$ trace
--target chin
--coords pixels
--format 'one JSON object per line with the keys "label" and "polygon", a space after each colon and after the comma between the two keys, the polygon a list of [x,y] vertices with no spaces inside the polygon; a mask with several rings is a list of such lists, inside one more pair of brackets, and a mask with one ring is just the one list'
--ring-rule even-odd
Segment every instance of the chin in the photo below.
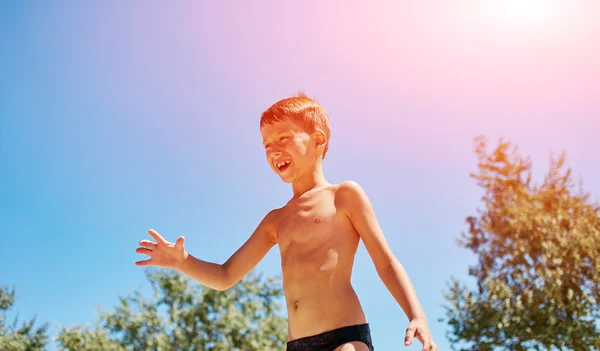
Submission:
{"label": "chin", "polygon": [[291,184],[293,181],[294,180],[288,177],[284,177],[280,176],[281,179],[284,183]]}
{"label": "chin", "polygon": [[278,174],[278,175],[283,182],[286,183],[290,184],[293,183],[294,178],[293,175],[283,175],[279,173]]}

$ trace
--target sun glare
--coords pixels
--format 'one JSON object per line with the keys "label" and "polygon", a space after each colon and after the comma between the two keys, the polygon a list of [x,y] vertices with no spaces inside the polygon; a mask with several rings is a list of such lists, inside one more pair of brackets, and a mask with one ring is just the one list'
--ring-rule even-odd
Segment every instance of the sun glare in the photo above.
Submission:
{"label": "sun glare", "polygon": [[489,13],[492,20],[497,22],[508,29],[539,29],[556,25],[561,16],[561,3],[565,0],[487,0]]}

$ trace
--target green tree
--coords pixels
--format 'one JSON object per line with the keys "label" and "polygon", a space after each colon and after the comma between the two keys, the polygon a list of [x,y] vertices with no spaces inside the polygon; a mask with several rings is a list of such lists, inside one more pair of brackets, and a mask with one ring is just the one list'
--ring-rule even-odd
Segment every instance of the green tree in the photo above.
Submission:
{"label": "green tree", "polygon": [[0,350],[5,351],[43,351],[48,340],[46,333],[48,324],[44,324],[39,327],[35,328],[35,317],[28,321],[22,323],[21,327],[17,327],[18,321],[16,317],[11,325],[7,325],[7,313],[13,309],[16,299],[16,291],[14,287],[11,289],[5,285],[0,285]]}
{"label": "green tree", "polygon": [[532,183],[530,159],[521,157],[510,143],[501,140],[498,147],[490,153],[486,153],[487,140],[479,136],[476,148],[479,172],[471,175],[483,189],[484,210],[478,210],[478,215],[468,217],[469,230],[458,239],[459,245],[472,251],[478,258],[477,264],[469,268],[469,275],[476,279],[476,286],[471,290],[455,279],[451,279],[446,297],[450,304],[445,307],[449,327],[448,336],[455,350],[600,350],[600,258],[600,208],[589,201],[589,194],[584,193],[581,186],[575,192],[570,169],[565,166],[565,154],[551,158],[550,169],[540,186]]}
{"label": "green tree", "polygon": [[251,274],[227,291],[216,291],[194,283],[188,278],[173,270],[149,269],[145,273],[154,293],[152,299],[145,298],[139,290],[126,297],[119,297],[119,305],[111,312],[101,311],[99,320],[94,328],[79,326],[63,327],[57,338],[58,342],[62,349],[70,351],[123,351],[127,350],[142,351],[148,350],[167,351],[193,350],[198,351],[242,351],[256,350],[267,351],[284,349],[287,336],[287,320],[279,314],[280,310],[278,299],[282,297],[282,290],[276,278],[263,279],[260,275]]}

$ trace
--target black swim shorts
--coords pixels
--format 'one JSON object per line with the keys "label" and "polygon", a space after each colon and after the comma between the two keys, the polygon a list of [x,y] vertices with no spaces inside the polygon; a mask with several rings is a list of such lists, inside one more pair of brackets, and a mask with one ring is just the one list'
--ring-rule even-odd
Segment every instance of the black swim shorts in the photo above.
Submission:
{"label": "black swim shorts", "polygon": [[368,323],[363,324],[343,327],[315,335],[301,338],[290,341],[287,344],[287,351],[332,351],[336,348],[346,343],[358,341],[366,344],[370,351],[374,351],[370,330]]}

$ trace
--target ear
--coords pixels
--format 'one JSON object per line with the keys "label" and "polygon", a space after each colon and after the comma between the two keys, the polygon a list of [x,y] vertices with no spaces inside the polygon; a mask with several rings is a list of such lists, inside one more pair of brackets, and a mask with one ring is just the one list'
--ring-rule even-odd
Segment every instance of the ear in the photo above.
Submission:
{"label": "ear", "polygon": [[326,146],[328,141],[326,135],[323,130],[319,129],[317,129],[314,134],[315,146],[316,149],[322,149]]}

